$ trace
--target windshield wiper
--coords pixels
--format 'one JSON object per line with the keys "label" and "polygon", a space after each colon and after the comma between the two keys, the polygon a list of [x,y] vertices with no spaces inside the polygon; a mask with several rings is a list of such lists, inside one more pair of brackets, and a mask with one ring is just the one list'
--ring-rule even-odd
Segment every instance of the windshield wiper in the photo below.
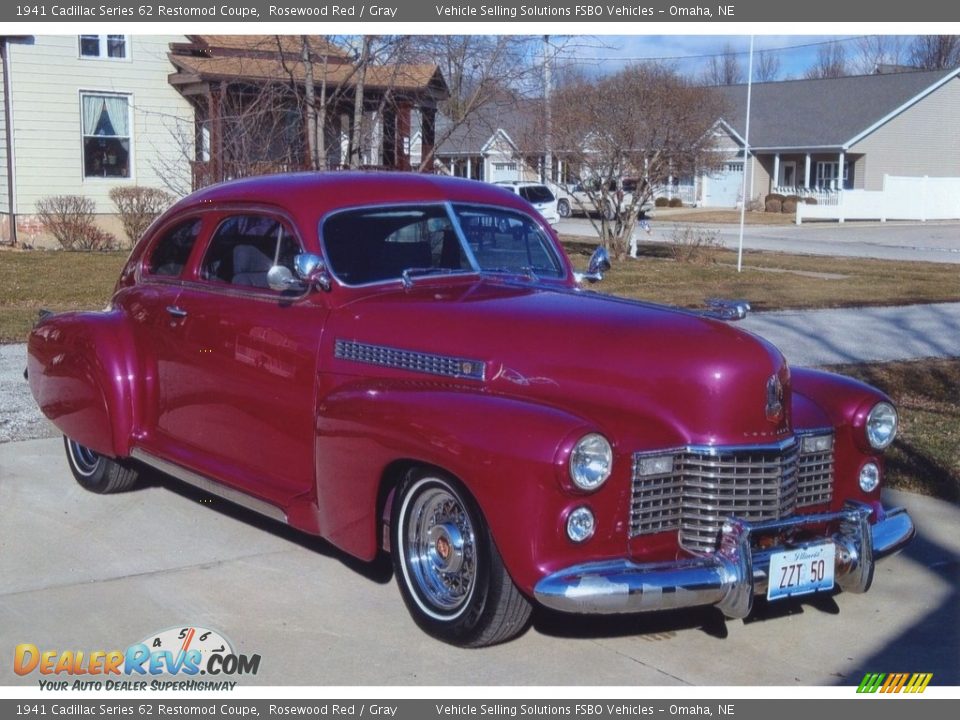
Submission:
{"label": "windshield wiper", "polygon": [[411,267],[403,270],[401,274],[401,280],[404,288],[410,288],[413,284],[413,277],[418,276],[432,275],[439,274],[443,275],[462,274],[474,274],[474,269],[433,267]]}

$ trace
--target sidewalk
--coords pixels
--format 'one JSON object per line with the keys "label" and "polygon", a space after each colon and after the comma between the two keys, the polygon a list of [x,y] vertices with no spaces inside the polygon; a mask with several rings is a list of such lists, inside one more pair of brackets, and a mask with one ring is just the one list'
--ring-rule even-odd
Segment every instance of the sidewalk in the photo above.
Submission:
{"label": "sidewalk", "polygon": [[[735,326],[766,338],[782,350],[792,366],[810,366],[843,363],[888,361],[932,357],[960,357],[960,303],[869,308],[781,311],[752,314]],[[0,442],[57,436],[57,431],[39,414],[22,375],[26,358],[25,344],[0,345]]]}

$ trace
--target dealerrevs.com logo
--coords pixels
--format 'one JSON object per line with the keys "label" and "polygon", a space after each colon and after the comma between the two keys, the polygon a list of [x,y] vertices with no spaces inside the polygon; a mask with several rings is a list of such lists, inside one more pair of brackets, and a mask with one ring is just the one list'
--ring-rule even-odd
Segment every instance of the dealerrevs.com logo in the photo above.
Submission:
{"label": "dealerrevs.com logo", "polygon": [[259,654],[248,655],[235,653],[232,645],[219,631],[193,626],[166,629],[131,645],[124,650],[95,651],[43,649],[32,643],[23,643],[16,646],[14,654],[14,672],[21,677],[37,673],[40,688],[47,690],[232,690],[238,683],[232,677],[257,674],[261,659]]}
{"label": "dealerrevs.com logo", "polygon": [[914,694],[923,693],[933,677],[933,673],[867,673],[864,677],[857,689],[857,693],[899,693]]}

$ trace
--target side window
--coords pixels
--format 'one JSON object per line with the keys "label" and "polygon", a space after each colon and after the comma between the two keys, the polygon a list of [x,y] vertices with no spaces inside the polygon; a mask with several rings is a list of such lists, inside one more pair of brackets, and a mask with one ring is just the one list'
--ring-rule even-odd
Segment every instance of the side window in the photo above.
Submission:
{"label": "side window", "polygon": [[357,285],[399,279],[405,270],[455,270],[470,269],[470,264],[445,209],[440,206],[411,206],[407,207],[363,209],[338,213],[325,220],[322,230],[324,244],[331,270],[346,285]]}
{"label": "side window", "polygon": [[158,276],[176,276],[180,275],[187,262],[194,244],[199,234],[202,222],[199,217],[185,221],[174,226],[165,233],[157,243],[144,266],[144,271],[150,274]]}
{"label": "side window", "polygon": [[268,289],[267,274],[272,265],[282,265],[294,272],[294,258],[302,251],[296,239],[283,223],[269,216],[252,214],[230,216],[223,220],[215,232],[201,264],[200,277],[205,280],[239,286]]}

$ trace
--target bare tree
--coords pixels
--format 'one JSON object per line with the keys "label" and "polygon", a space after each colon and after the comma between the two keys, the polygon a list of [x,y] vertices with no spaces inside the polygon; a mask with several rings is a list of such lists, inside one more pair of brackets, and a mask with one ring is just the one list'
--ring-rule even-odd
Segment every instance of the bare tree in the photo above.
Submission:
{"label": "bare tree", "polygon": [[[449,89],[450,97],[439,106],[448,122],[435,138],[434,148],[440,145],[459,128],[474,121],[483,109],[511,94],[515,94],[539,79],[542,70],[531,61],[531,38],[520,36],[450,35],[418,38],[418,51],[422,57],[438,64]],[[433,167],[434,154],[432,149],[421,158],[421,170]]]}
{"label": "bare tree", "polygon": [[755,55],[753,69],[753,81],[758,82],[767,82],[777,80],[780,74],[781,65],[779,57],[774,51],[760,51]]}
{"label": "bare tree", "polygon": [[724,45],[720,54],[712,56],[709,60],[703,76],[704,84],[717,86],[734,85],[743,82],[745,74],[738,57],[738,53],[728,41]]}
{"label": "bare tree", "polygon": [[860,74],[871,74],[878,71],[882,66],[898,66],[903,64],[906,46],[899,36],[873,35],[859,37],[854,41],[855,56],[851,64],[854,71]]}
{"label": "bare tree", "polygon": [[[558,89],[554,95],[553,125],[555,154],[580,170],[581,178],[591,180],[589,196],[596,209],[615,207],[612,220],[603,211],[593,222],[604,246],[616,257],[624,258],[641,207],[673,176],[694,176],[699,172],[712,169],[724,160],[723,153],[715,152],[714,124],[722,114],[719,96],[706,88],[696,86],[669,67],[657,64],[630,66],[614,75],[599,79],[582,77]],[[621,194],[620,180],[625,177],[636,177],[636,190],[628,195]]]}
{"label": "bare tree", "polygon": [[832,42],[818,47],[817,59],[813,65],[806,70],[805,77],[809,79],[832,78],[842,77],[849,74],[846,51],[840,42]]}
{"label": "bare tree", "polygon": [[909,50],[909,57],[912,64],[919,68],[934,70],[935,69],[947,69],[960,65],[960,36],[954,35],[932,35],[930,36],[919,36],[912,41]]}

